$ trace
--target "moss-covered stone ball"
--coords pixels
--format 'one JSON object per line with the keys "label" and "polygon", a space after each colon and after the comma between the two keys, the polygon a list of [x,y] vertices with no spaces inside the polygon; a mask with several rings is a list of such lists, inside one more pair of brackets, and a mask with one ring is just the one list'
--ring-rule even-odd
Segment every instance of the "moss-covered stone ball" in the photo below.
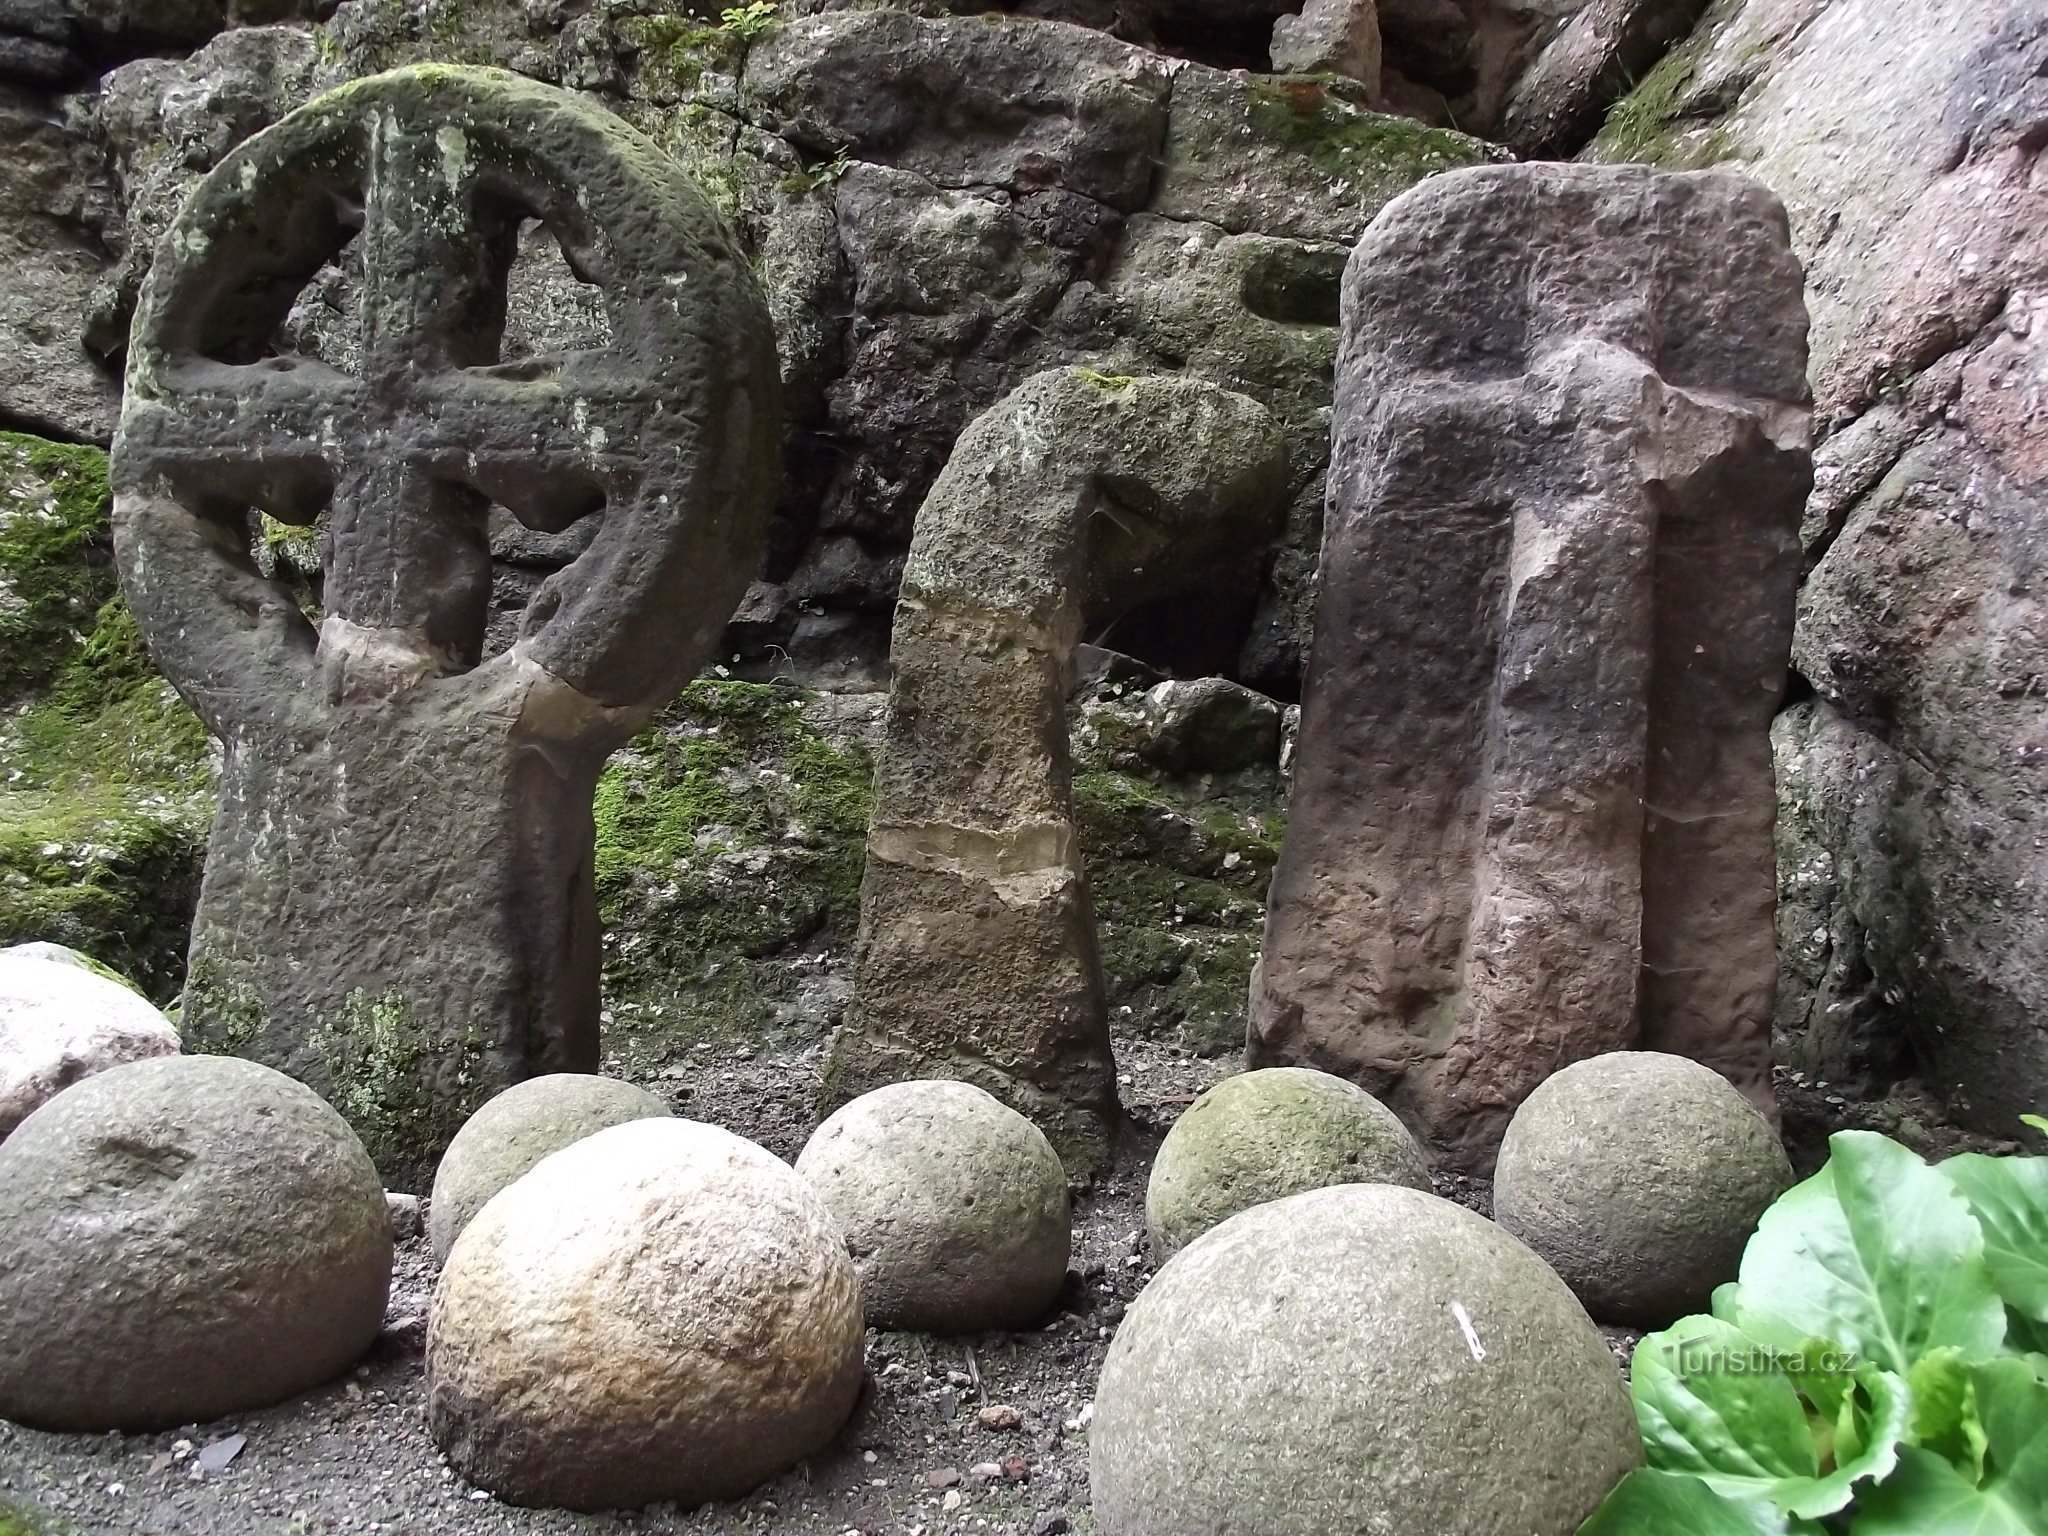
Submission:
{"label": "moss-covered stone ball", "polygon": [[1055,1302],[1066,1274],[1071,1239],[1068,1185],[1063,1165],[1047,1139],[1032,1122],[978,1087],[956,1081],[918,1080],[886,1086],[843,1105],[816,1130],[795,1163],[839,1221],[858,1271],[868,1322],[877,1327],[952,1333],[1023,1328],[1038,1322]]}
{"label": "moss-covered stone ball", "polygon": [[426,1355],[429,1431],[459,1473],[513,1504],[592,1510],[739,1497],[825,1446],[848,1418],[861,1386],[863,1334],[857,1279],[835,1222],[810,1187],[774,1155],[724,1130],[692,1121],[653,1117],[601,1130],[550,1156],[487,1204],[451,1249],[433,1300]]}
{"label": "moss-covered stone ball", "polygon": [[436,1261],[444,1261],[461,1231],[492,1197],[553,1153],[600,1130],[639,1119],[670,1116],[669,1106],[656,1095],[628,1082],[590,1074],[563,1074],[537,1076],[508,1088],[479,1107],[452,1140],[437,1169],[428,1206],[428,1235]]}
{"label": "moss-covered stone ball", "polygon": [[1777,1134],[1759,1111],[1728,1081],[1710,1068],[1686,1058],[1654,1052],[1616,1052],[1577,1062],[1544,1081],[1516,1112],[1503,1139],[1494,1177],[1495,1219],[1549,1262],[1601,1322],[1656,1327],[1708,1306],[1714,1287],[1736,1277],[1744,1247],[1764,1209],[1792,1182],[1793,1171]]}
{"label": "moss-covered stone ball", "polygon": [[1361,1531],[1380,1536],[1570,1536],[1642,1455],[1627,1392],[1603,1339],[1564,1284],[1527,1249],[1472,1211],[1404,1186],[1347,1183],[1265,1203],[1225,1220],[1172,1258],[1131,1306],[1108,1354],[1096,1394],[1089,1467],[1095,1518],[1103,1536],[1318,1536]]}
{"label": "moss-covered stone ball", "polygon": [[1360,1182],[1397,1184],[1427,1192],[1432,1188],[1427,1166],[1416,1141],[1396,1117],[1365,1090],[1341,1078],[1312,1069],[1287,1067],[1256,1070],[1227,1078],[1198,1097],[1172,1126],[1157,1155],[1146,1192],[1147,1224],[1154,1252],[1166,1258],[1226,1218],[1264,1202],[1334,1184]]}
{"label": "moss-covered stone ball", "polygon": [[54,1431],[154,1431],[263,1407],[332,1379],[364,1353],[382,1327],[394,1251],[383,1188],[368,1154],[343,1119],[308,1088],[266,1067],[234,1057],[170,1056],[111,1068],[67,1088],[32,1113],[0,1147],[0,1416]]}

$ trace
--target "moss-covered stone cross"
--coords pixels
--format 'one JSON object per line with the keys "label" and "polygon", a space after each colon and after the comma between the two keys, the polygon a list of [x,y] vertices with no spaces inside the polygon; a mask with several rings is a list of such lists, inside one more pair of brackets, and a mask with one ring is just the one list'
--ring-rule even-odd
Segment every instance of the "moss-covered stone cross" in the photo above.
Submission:
{"label": "moss-covered stone cross", "polygon": [[[227,748],[222,793],[194,935],[184,1020],[190,1046],[244,1051],[301,1076],[349,1113],[390,1175],[417,1174],[482,1095],[529,1072],[596,1066],[599,939],[592,882],[591,790],[604,759],[698,670],[759,562],[775,471],[779,392],[772,335],[757,280],[712,207],[652,142],[579,97],[499,71],[422,66],[361,80],[323,96],[235,150],[200,185],[162,242],[136,318],[113,480],[121,578],[158,662]],[[525,219],[547,226],[576,274],[602,293],[613,341],[605,348],[501,364],[507,267]],[[493,503],[541,531],[602,518],[585,551],[541,587],[509,649],[484,655],[491,572],[485,519]],[[360,253],[359,318],[349,369],[279,349],[274,339],[300,289],[352,241]],[[254,513],[298,526],[325,520],[327,552],[317,624],[249,558]]]}

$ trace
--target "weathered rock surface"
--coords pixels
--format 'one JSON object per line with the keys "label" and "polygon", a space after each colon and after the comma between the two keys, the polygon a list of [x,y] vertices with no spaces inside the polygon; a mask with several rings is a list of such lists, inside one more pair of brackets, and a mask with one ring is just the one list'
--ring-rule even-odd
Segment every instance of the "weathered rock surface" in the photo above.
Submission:
{"label": "weathered rock surface", "polygon": [[1035,377],[966,432],[921,514],[895,620],[890,704],[878,766],[862,904],[856,1014],[834,1041],[827,1091],[842,1102],[886,1082],[943,1075],[975,1083],[1038,1122],[1078,1172],[1102,1157],[1116,1114],[1102,976],[1086,876],[1074,837],[1065,713],[1080,630],[1175,590],[1183,572],[1234,559],[1259,546],[1280,515],[1286,449],[1268,412],[1250,400],[1186,378],[1113,379],[1067,369]]}
{"label": "weathered rock surface", "polygon": [[367,1350],[383,1323],[393,1242],[383,1191],[368,1155],[343,1120],[307,1088],[259,1064],[191,1055],[134,1063],[88,1077],[41,1107],[0,1148],[0,1416],[47,1429],[134,1432],[169,1428],[266,1406],[330,1380]]}
{"label": "weathered rock surface", "polygon": [[549,1073],[512,1086],[485,1103],[458,1131],[436,1169],[429,1205],[429,1238],[436,1261],[444,1261],[460,1233],[489,1200],[551,1154],[599,1130],[638,1119],[670,1115],[669,1107],[661,1098],[631,1083],[592,1074]]}
{"label": "weathered rock surface", "polygon": [[1763,188],[1734,177],[1533,165],[1443,176],[1393,204],[1361,241],[1348,268],[1324,569],[1287,840],[1276,874],[1252,1006],[1249,1059],[1314,1065],[1362,1081],[1458,1167],[1485,1169],[1516,1104],[1561,1063],[1637,1044],[1702,1059],[1767,1104],[1774,955],[1769,724],[1785,690],[1802,500],[1810,483],[1803,299],[1780,208]]}
{"label": "weathered rock surface", "polygon": [[1299,14],[1279,17],[1274,24],[1269,57],[1277,74],[1333,73],[1358,82],[1375,96],[1380,88],[1381,41],[1376,7],[1372,0],[1309,0]]}
{"label": "weathered rock surface", "polygon": [[1427,1192],[1433,1190],[1427,1166],[1412,1136],[1392,1113],[1353,1083],[1310,1068],[1269,1068],[1231,1076],[1199,1096],[1174,1123],[1157,1154],[1146,1189],[1146,1219],[1154,1253],[1167,1258],[1226,1219],[1252,1207],[1306,1191],[1343,1183],[1391,1183]]}
{"label": "weathered rock surface", "polygon": [[8,1136],[28,1114],[68,1085],[107,1068],[178,1052],[179,1035],[168,1019],[137,992],[94,971],[59,945],[23,945],[0,950],[0,1140]]}
{"label": "weathered rock surface", "polygon": [[1733,158],[1783,197],[1810,282],[1815,397],[1826,430],[1805,535],[1815,568],[1802,593],[1794,663],[1819,696],[1782,722],[1778,735],[1789,822],[1781,870],[1787,925],[1784,1020],[1803,1066],[1850,1083],[1922,1074],[1967,1122],[2000,1136],[2048,1093],[2048,917],[2040,853],[2048,837],[2048,535],[2048,422],[2041,403],[2048,234],[2040,191],[2043,70],[2048,68],[2048,12],[2035,0],[1999,0],[1946,10],[1892,0],[1719,0],[1701,27],[1611,119],[1598,151],[1684,164]]}
{"label": "weathered rock surface", "polygon": [[[761,270],[783,351],[788,478],[750,620],[727,634],[744,676],[863,682],[878,676],[911,520],[966,423],[1037,369],[1080,362],[1114,373],[1186,368],[1275,408],[1296,443],[1295,500],[1280,553],[1260,574],[1260,615],[1248,636],[1248,599],[1206,609],[1196,661],[1167,648],[1149,658],[1183,674],[1235,670],[1268,690],[1291,693],[1297,684],[1317,537],[1328,379],[1251,366],[1252,352],[1177,355],[1180,312],[1218,335],[1272,331],[1267,280],[1239,288],[1213,271],[1197,306],[1181,284],[1132,289],[1113,328],[1094,305],[1106,266],[1122,263],[1126,212],[1152,204],[1179,220],[1151,237],[1207,242],[1211,219],[1272,241],[1310,227],[1348,243],[1386,199],[1432,169],[1486,158],[1484,144],[1425,124],[1366,111],[1362,87],[1251,80],[1186,60],[1206,53],[1171,41],[1166,56],[1089,30],[1040,20],[857,12],[798,17],[795,3],[759,37],[633,4],[480,6],[469,0],[346,0],[323,26],[237,27],[188,58],[140,59],[109,73],[99,113],[128,213],[106,242],[119,265],[96,291],[87,335],[96,352],[119,353],[141,277],[184,188],[234,142],[326,85],[413,60],[493,64],[584,90],[649,133],[713,194]],[[310,284],[287,325],[299,350],[344,366],[359,264],[346,255]],[[870,171],[893,171],[886,214],[918,235],[901,276],[853,294],[875,190],[841,198]],[[517,355],[522,319],[574,306],[579,285],[558,258],[530,263],[522,249],[505,356]],[[494,566],[493,644],[502,644],[552,564],[499,558]],[[1266,9],[1164,7],[1171,24],[1244,33],[1253,63],[1282,4]],[[1291,347],[1328,350],[1335,288],[1329,314],[1279,314]],[[1153,37],[1139,6],[1128,1],[1075,16],[1129,37]],[[1076,327],[1052,313],[1071,298]]]}
{"label": "weathered rock surface", "polygon": [[743,82],[794,141],[828,158],[840,154],[896,166],[945,187],[1000,187],[1018,193],[1050,186],[1127,212],[1143,205],[1152,177],[1146,153],[1165,136],[1168,62],[1082,27],[1005,17],[927,19],[890,9],[844,11],[799,19],[776,29],[748,56]]}
{"label": "weathered rock surface", "polygon": [[427,1340],[428,1427],[459,1473],[511,1503],[592,1510],[739,1497],[824,1446],[843,1424],[861,1387],[862,1325],[857,1277],[838,1228],[818,1196],[784,1163],[736,1135],[697,1122],[652,1118],[605,1129],[551,1156],[490,1204],[456,1242],[436,1291]]}
{"label": "weathered rock surface", "polygon": [[1103,1536],[1322,1536],[1338,1530],[1395,1536],[1570,1536],[1642,1454],[1626,1391],[1601,1338],[1567,1288],[1527,1249],[1473,1212],[1410,1188],[1354,1184],[1296,1195],[1234,1216],[1176,1255],[1132,1304],[1103,1366],[1089,1448],[1093,1512]]}
{"label": "weathered rock surface", "polygon": [[[271,1060],[334,1096],[397,1182],[417,1180],[469,1110],[494,1087],[541,1070],[595,1066],[598,995],[590,795],[601,764],[699,667],[758,562],[774,470],[777,387],[767,316],[755,279],[716,212],[650,141],[572,96],[499,72],[434,68],[391,73],[335,91],[231,152],[202,184],[163,242],[141,301],[114,470],[116,543],[126,593],[162,667],[229,750],[194,936],[184,1024],[194,1041]],[[482,192],[486,184],[576,252],[609,313],[611,344],[496,368],[515,218]],[[259,362],[301,284],[343,244],[332,200],[304,167],[333,163],[366,199],[355,371],[290,354]],[[483,660],[491,580],[485,506],[494,501],[528,524],[557,533],[602,505],[604,526],[574,560],[542,584],[510,649]],[[320,627],[244,556],[248,503],[287,526],[329,520]]]}
{"label": "weathered rock surface", "polygon": [[1569,1284],[1592,1316],[1603,1322],[1656,1328],[1707,1308],[1715,1287],[1734,1278],[1756,1221],[1793,1179],[1792,1167],[1771,1124],[1720,1075],[1688,1059],[1652,1052],[1617,1052],[1573,1064],[1541,1084],[1518,1110],[1503,1140],[1494,1181],[1494,1216],[1503,1229],[1529,1245]]}
{"label": "weathered rock surface", "polygon": [[978,1088],[957,1081],[927,1080],[888,1085],[839,1108],[813,1133],[794,1165],[834,1215],[859,1273],[863,1312],[869,1327],[949,1333],[1023,1329],[1037,1323],[1054,1304],[1066,1275],[1070,1249],[1068,1181],[1062,1164],[1045,1137],[1032,1123]]}
{"label": "weathered rock surface", "polygon": [[0,266],[9,276],[0,287],[0,419],[61,437],[106,441],[114,428],[117,394],[114,380],[97,365],[81,343],[81,316],[108,263],[102,237],[119,218],[112,185],[74,108],[0,83]]}
{"label": "weathered rock surface", "polygon": [[1147,733],[1138,749],[1149,759],[1171,773],[1229,773],[1277,764],[1281,723],[1281,706],[1257,692],[1221,678],[1161,681],[1144,695]]}

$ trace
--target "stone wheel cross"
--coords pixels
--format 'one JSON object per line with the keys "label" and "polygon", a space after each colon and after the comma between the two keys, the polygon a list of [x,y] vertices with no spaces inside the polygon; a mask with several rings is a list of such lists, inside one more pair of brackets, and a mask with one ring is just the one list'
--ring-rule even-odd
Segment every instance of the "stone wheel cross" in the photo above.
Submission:
{"label": "stone wheel cross", "polygon": [[[158,663],[228,749],[221,798],[194,935],[185,1020],[201,1045],[245,1051],[299,1075],[340,1103],[388,1166],[418,1165],[486,1091],[532,1071],[594,1066],[598,998],[590,793],[604,758],[699,669],[759,563],[775,474],[779,402],[773,338],[758,282],[717,213],[655,144],[578,96],[499,71],[420,65],[333,90],[237,148],[203,181],[162,241],[136,317],[115,467],[115,539],[125,589]],[[501,365],[508,270],[522,220],[539,218],[604,302],[608,347]],[[546,532],[602,509],[602,526],[583,553],[541,586],[510,649],[482,658],[492,573],[485,518],[492,502]],[[354,368],[274,353],[271,341],[303,286],[351,240],[362,258]],[[330,547],[318,630],[248,556],[250,508],[297,526],[327,515]]]}

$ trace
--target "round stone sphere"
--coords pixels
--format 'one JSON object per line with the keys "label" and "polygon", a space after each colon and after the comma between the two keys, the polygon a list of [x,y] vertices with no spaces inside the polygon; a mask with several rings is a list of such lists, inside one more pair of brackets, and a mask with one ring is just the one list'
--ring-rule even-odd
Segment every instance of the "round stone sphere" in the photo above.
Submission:
{"label": "round stone sphere", "polygon": [[796,1169],[817,1191],[840,1224],[859,1274],[865,1312],[870,1326],[941,1333],[1014,1330],[1037,1324],[1056,1301],[1067,1271],[1071,1239],[1068,1183],[1062,1161],[1035,1124],[979,1087],[952,1080],[915,1080],[888,1085],[845,1104],[818,1127],[796,1160]]}
{"label": "round stone sphere", "polygon": [[55,944],[28,944],[0,950],[0,1138],[5,1138],[27,1115],[70,1083],[115,1066],[179,1052],[180,1038],[168,1019],[140,994],[98,970],[85,957]]}
{"label": "round stone sphere", "polygon": [[454,1137],[437,1168],[428,1207],[428,1237],[437,1262],[444,1262],[459,1234],[490,1199],[551,1154],[602,1129],[640,1119],[671,1116],[669,1106],[656,1095],[630,1083],[597,1075],[562,1073],[533,1077],[504,1090],[479,1107]]}
{"label": "round stone sphere", "polygon": [[1720,1073],[1687,1058],[1652,1052],[1617,1052],[1580,1061],[1545,1080],[1518,1109],[1505,1133],[1494,1176],[1495,1219],[1549,1262],[1597,1319],[1655,1328],[1707,1307],[1714,1287],[1736,1277],[1744,1247],[1761,1214],[1794,1178],[1779,1137],[1759,1111]]}
{"label": "round stone sphere", "polygon": [[373,1163],[349,1125],[310,1089],[267,1067],[227,1056],[172,1056],[111,1068],[67,1088],[29,1116],[0,1149],[0,1417],[55,1431],[153,1431],[263,1407],[327,1382],[363,1354],[382,1327],[391,1273],[392,1240],[384,1193]]}
{"label": "round stone sphere", "polygon": [[1404,1186],[1347,1183],[1259,1205],[1221,1223],[1172,1258],[1133,1303],[1109,1351],[1097,1389],[1089,1477],[1101,1536],[1313,1536],[1370,1531],[1376,1536],[1570,1536],[1642,1455],[1628,1395],[1604,1340],[1566,1287],[1535,1255],[1474,1212]]}
{"label": "round stone sphere", "polygon": [[810,1187],[774,1155],[720,1128],[677,1118],[647,1118],[601,1130],[550,1156],[488,1203],[455,1243],[437,1285],[426,1348],[428,1428],[459,1474],[513,1504],[592,1510],[739,1497],[825,1446],[849,1417],[862,1383],[863,1329],[856,1275],[835,1222]]}
{"label": "round stone sphere", "polygon": [[1155,1253],[1166,1258],[1228,1217],[1265,1202],[1340,1183],[1390,1183],[1428,1192],[1433,1188],[1421,1149],[1397,1117],[1365,1090],[1344,1079],[1312,1069],[1287,1067],[1255,1070],[1224,1079],[1199,1096],[1172,1126],[1156,1157],[1147,1188],[1146,1221]]}

